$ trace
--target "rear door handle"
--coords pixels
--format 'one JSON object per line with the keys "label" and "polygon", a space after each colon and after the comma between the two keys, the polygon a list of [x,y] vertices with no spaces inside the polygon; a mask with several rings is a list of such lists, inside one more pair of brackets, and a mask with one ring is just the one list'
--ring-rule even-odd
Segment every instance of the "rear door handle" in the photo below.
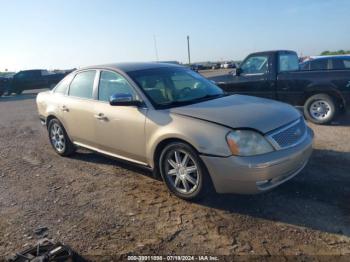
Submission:
{"label": "rear door handle", "polygon": [[63,105],[61,108],[62,111],[65,112],[69,112],[69,109],[67,107]]}
{"label": "rear door handle", "polygon": [[94,115],[94,116],[96,119],[106,121],[109,119],[102,113],[98,113],[100,114]]}

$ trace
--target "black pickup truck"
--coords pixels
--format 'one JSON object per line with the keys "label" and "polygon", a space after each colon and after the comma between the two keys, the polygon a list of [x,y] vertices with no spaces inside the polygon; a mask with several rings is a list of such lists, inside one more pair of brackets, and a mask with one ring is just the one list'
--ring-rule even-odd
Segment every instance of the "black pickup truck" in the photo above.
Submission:
{"label": "black pickup truck", "polygon": [[7,91],[11,82],[13,75],[14,74],[8,74],[4,75],[1,75],[0,78],[0,97]]}
{"label": "black pickup truck", "polygon": [[251,54],[230,74],[212,77],[208,78],[214,81],[223,89],[227,92],[257,96],[273,99],[288,103],[295,106],[302,106],[304,109],[304,115],[311,121],[318,124],[326,124],[333,120],[338,113],[346,111],[346,107],[350,104],[350,68],[337,69],[331,70],[300,70],[298,57],[295,51],[280,50],[276,51],[259,52]]}
{"label": "black pickup truck", "polygon": [[[6,90],[8,94],[16,93],[17,94],[21,94],[24,90],[39,89],[47,88],[51,89],[62,79],[63,79],[66,74],[64,73],[51,73],[46,70],[42,70],[29,70],[21,71],[17,73],[10,79],[8,84]],[[5,90],[1,92],[5,94]]]}

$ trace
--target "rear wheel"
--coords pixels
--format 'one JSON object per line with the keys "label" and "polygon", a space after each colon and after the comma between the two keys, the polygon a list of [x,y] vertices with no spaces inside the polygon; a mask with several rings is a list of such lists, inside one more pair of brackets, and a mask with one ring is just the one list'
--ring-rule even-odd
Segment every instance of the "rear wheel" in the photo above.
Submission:
{"label": "rear wheel", "polygon": [[5,93],[2,91],[0,91],[0,97]]}
{"label": "rear wheel", "polygon": [[304,106],[304,113],[307,119],[314,123],[319,124],[326,124],[330,122],[334,119],[337,114],[337,108],[335,104],[335,100],[330,96],[326,94],[318,94],[312,96],[308,98]]}
{"label": "rear wheel", "polygon": [[57,153],[62,156],[68,156],[75,152],[76,149],[74,145],[69,138],[64,128],[60,122],[56,119],[53,119],[49,121],[48,130],[50,142],[56,153]]}
{"label": "rear wheel", "polygon": [[159,162],[160,171],[163,179],[171,192],[178,197],[187,200],[197,200],[203,197],[209,193],[211,188],[210,178],[203,163],[195,150],[185,143],[178,142],[174,142],[165,147],[160,155]]}

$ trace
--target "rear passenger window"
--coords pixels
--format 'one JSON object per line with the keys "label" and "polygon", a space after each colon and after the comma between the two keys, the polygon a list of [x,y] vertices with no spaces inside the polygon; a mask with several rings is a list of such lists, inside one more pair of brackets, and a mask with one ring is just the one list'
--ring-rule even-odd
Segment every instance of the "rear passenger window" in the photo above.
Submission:
{"label": "rear passenger window", "polygon": [[77,74],[70,85],[69,91],[69,95],[72,96],[81,98],[92,99],[93,95],[93,89],[94,81],[96,73],[95,71],[86,71]]}
{"label": "rear passenger window", "polygon": [[344,66],[346,69],[350,69],[350,59],[346,60],[344,60]]}
{"label": "rear passenger window", "polygon": [[115,94],[129,94],[133,95],[133,91],[132,88],[124,77],[116,73],[107,71],[102,71],[101,74],[99,84],[99,100],[102,101],[109,101],[110,97]]}
{"label": "rear passenger window", "polygon": [[337,58],[339,59],[334,59],[332,60],[333,68],[334,69],[342,70],[343,69],[350,69],[350,59],[345,59]]}
{"label": "rear passenger window", "polygon": [[345,68],[344,65],[343,60],[339,59],[333,59],[332,62],[332,69],[340,70]]}
{"label": "rear passenger window", "polygon": [[54,90],[54,93],[65,94],[67,93],[67,90],[71,81],[73,77],[73,75],[68,75],[70,76],[67,76],[61,81],[57,84]]}
{"label": "rear passenger window", "polygon": [[298,56],[294,53],[280,53],[279,58],[279,72],[294,71],[300,70],[299,69],[299,63]]}
{"label": "rear passenger window", "polygon": [[310,64],[310,70],[327,70],[328,68],[328,59],[316,59],[318,60],[311,61]]}

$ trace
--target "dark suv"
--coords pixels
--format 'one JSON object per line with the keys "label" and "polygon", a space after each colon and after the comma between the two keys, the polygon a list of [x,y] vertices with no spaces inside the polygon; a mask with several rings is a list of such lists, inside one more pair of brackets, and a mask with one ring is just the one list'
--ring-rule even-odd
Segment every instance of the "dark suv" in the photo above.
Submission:
{"label": "dark suv", "polygon": [[300,64],[300,70],[341,70],[350,69],[350,56],[328,56],[324,57],[320,57],[309,60]]}

